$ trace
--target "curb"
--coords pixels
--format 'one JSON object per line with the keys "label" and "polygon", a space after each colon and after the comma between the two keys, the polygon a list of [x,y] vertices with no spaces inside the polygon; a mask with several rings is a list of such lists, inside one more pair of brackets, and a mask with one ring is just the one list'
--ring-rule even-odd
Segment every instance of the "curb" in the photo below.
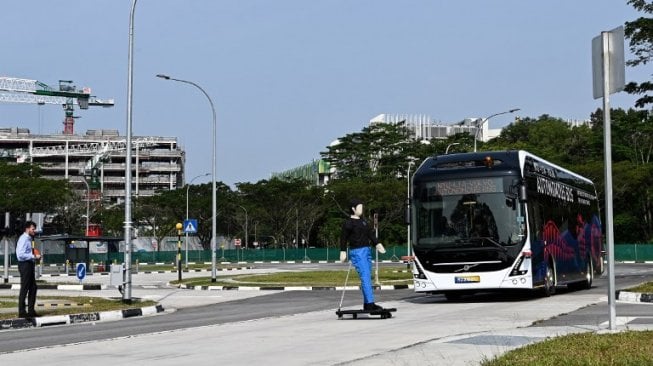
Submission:
{"label": "curb", "polygon": [[30,319],[24,319],[20,318],[4,320],[0,320],[0,330],[15,329],[35,327],[41,327],[55,325],[74,324],[79,323],[118,320],[138,316],[153,315],[165,311],[162,305],[155,306],[111,311],[63,315],[47,316]]}
{"label": "curb", "polygon": [[[360,286],[349,286],[345,287],[341,286],[271,286],[264,287],[248,286],[204,286],[184,285],[186,284],[178,285],[172,284],[168,282],[168,286],[200,291],[204,290],[205,291],[323,291],[360,290]],[[390,290],[413,289],[415,285],[387,285],[385,286],[373,286],[373,289],[378,290]]]}
{"label": "curb", "polygon": [[643,293],[623,291],[616,291],[616,299],[620,301],[635,302],[653,303],[653,293]]}
{"label": "curb", "polygon": [[[67,274],[63,273],[55,273],[53,274],[43,274],[39,276],[39,278],[62,277],[73,277],[77,278],[77,273],[71,273]],[[144,274],[167,273],[178,273],[178,270],[160,270],[158,271],[133,271],[132,274]],[[254,267],[248,266],[244,267],[222,268],[217,268],[216,271],[230,271],[241,270],[254,269]],[[211,272],[213,269],[183,269],[181,273],[200,272]],[[86,276],[107,276],[111,274],[108,272],[96,272],[92,273],[87,273]],[[20,278],[20,276],[9,275],[7,278]]]}
{"label": "curb", "polygon": [[[73,285],[67,284],[69,285],[62,284],[58,285],[52,284],[39,284],[37,289],[48,290],[78,290],[76,291],[85,290],[103,290],[109,288],[107,285],[95,284]],[[0,289],[20,290],[21,284],[0,284]]]}

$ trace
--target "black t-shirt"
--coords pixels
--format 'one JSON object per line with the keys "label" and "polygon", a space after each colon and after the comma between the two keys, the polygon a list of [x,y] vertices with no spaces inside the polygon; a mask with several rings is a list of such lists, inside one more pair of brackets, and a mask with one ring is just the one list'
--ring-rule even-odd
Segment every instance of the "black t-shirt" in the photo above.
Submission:
{"label": "black t-shirt", "polygon": [[340,247],[341,251],[346,251],[348,243],[350,248],[358,248],[368,246],[372,243],[375,245],[379,243],[371,226],[362,218],[358,219],[354,219],[350,217],[343,223],[340,242]]}

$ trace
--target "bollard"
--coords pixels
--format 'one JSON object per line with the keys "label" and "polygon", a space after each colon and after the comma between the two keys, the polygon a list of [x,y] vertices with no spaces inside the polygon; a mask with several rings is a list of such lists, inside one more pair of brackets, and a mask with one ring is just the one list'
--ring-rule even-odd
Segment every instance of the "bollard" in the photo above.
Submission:
{"label": "bollard", "polygon": [[139,259],[136,259],[136,273],[140,272],[139,271]]}
{"label": "bollard", "polygon": [[69,275],[69,261],[70,260],[66,259],[65,264],[66,272],[65,270],[66,275]]}
{"label": "bollard", "polygon": [[177,263],[178,277],[179,285],[181,285],[182,278],[181,259],[181,235],[183,226],[181,223],[177,223],[176,226],[177,231],[178,235],[177,256]]}

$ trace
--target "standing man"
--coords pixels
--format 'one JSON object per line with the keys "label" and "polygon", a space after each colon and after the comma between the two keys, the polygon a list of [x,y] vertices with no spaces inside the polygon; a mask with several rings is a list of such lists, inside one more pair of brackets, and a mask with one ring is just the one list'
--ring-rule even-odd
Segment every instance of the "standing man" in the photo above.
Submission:
{"label": "standing man", "polygon": [[358,273],[360,280],[364,303],[363,309],[367,311],[382,311],[384,308],[374,303],[374,295],[372,285],[371,276],[372,268],[370,243],[372,243],[381,254],[385,253],[385,249],[381,243],[379,243],[371,227],[363,217],[363,202],[357,199],[353,199],[350,205],[351,211],[350,216],[343,224],[341,233],[340,248],[340,261],[345,262],[347,258],[347,244],[349,244],[349,253],[351,261]]}
{"label": "standing man", "polygon": [[[16,250],[16,254],[18,262],[18,266],[21,278],[21,284],[18,303],[18,315],[22,318],[31,318],[39,316],[34,310],[36,299],[37,286],[35,276],[35,261],[40,259],[41,255],[33,252],[33,238],[35,234],[36,224],[32,221],[27,221],[24,226],[24,232],[18,239]],[[25,302],[27,296],[27,313],[26,311]]]}

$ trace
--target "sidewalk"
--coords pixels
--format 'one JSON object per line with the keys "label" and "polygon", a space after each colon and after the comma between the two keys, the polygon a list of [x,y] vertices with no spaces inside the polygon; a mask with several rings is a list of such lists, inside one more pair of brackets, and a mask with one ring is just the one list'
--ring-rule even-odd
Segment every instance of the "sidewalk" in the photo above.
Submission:
{"label": "sidewalk", "polygon": [[[49,365],[69,365],[72,356],[80,362],[93,360],[96,365],[113,365],[117,362],[165,365],[206,364],[218,357],[222,364],[269,364],[271,358],[285,365],[419,365],[476,365],[481,361],[534,342],[571,333],[607,331],[608,324],[569,324],[564,326],[532,327],[534,322],[571,312],[591,304],[608,301],[605,295],[581,294],[577,296],[557,296],[524,302],[498,302],[495,308],[484,303],[452,303],[437,301],[433,303],[398,301],[383,303],[387,307],[396,307],[399,311],[390,319],[337,319],[335,309],[200,327],[71,345],[53,347],[0,355],[0,362],[35,363],[47,359]],[[270,291],[199,291],[167,287],[163,284],[176,277],[174,273],[135,275],[133,297],[156,301],[167,311],[252,297],[270,293]],[[115,288],[96,291],[71,290],[67,291],[49,290],[39,291],[39,295],[53,295],[115,297],[120,295]],[[653,329],[653,322],[639,322],[632,318],[617,317],[618,330],[636,330]],[[17,290],[0,290],[0,294],[17,294]],[[120,349],[120,354],[107,353],[106,349]],[[97,276],[97,282],[109,281],[106,276]],[[619,296],[632,296],[622,291]],[[484,313],[481,319],[478,315],[480,310]]]}
{"label": "sidewalk", "polygon": [[[535,321],[575,310],[588,304],[605,301],[604,297],[590,294],[571,298],[547,298],[537,302],[501,303],[495,307],[477,303],[435,303],[389,302],[383,305],[400,309],[391,319],[337,319],[333,309],[292,315],[192,328],[33,350],[0,355],[0,363],[9,365],[13,362],[29,364],[47,359],[49,365],[68,365],[72,361],[86,362],[92,360],[97,365],[113,365],[117,363],[156,364],[160,366],[186,364],[209,364],[216,360],[227,365],[279,363],[286,365],[466,365],[476,365],[481,361],[527,344],[570,333],[604,331],[607,325],[574,325],[547,327],[530,327]],[[186,298],[200,291],[172,291],[163,301],[178,307],[191,305],[192,299]],[[623,324],[618,329],[652,329],[653,325]],[[219,295],[234,296],[251,295],[250,292],[226,292],[214,292]],[[484,312],[483,322],[479,322],[478,312],[482,308]],[[112,353],[106,350],[121,350]]]}

